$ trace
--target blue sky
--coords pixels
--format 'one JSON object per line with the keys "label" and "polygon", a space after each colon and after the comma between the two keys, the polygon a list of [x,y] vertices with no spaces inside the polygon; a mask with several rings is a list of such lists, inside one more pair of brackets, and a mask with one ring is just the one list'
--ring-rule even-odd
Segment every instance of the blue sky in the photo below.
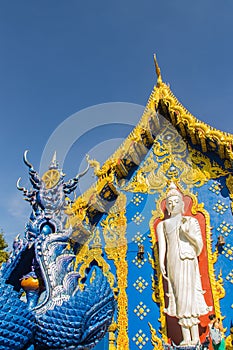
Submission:
{"label": "blue sky", "polygon": [[[232,105],[233,83],[232,57],[233,51],[233,0],[218,1],[214,0],[195,1],[179,0],[116,1],[108,0],[92,1],[62,0],[0,1],[0,101],[1,133],[0,142],[1,174],[0,203],[1,217],[0,226],[4,230],[7,240],[10,244],[14,236],[23,232],[25,221],[30,211],[29,205],[23,201],[22,196],[15,187],[16,180],[21,176],[23,185],[27,185],[27,171],[21,158],[25,149],[30,149],[29,160],[39,169],[41,157],[46,144],[54,130],[70,116],[85,108],[103,103],[116,102],[125,102],[144,106],[156,81],[153,62],[153,53],[156,52],[164,81],[170,84],[173,92],[186,108],[199,119],[221,130],[233,133]],[[67,159],[64,171],[70,176],[75,175],[83,159],[85,153],[91,148],[95,150],[95,145],[117,138],[119,142],[130,132],[130,126],[123,125],[122,120],[110,117],[108,127],[93,130],[74,145]],[[130,120],[129,125],[136,124],[140,117],[136,112],[134,123]],[[104,148],[106,152],[111,150],[107,143]],[[80,125],[85,123],[85,119],[80,118]],[[111,126],[118,122],[119,127]]]}

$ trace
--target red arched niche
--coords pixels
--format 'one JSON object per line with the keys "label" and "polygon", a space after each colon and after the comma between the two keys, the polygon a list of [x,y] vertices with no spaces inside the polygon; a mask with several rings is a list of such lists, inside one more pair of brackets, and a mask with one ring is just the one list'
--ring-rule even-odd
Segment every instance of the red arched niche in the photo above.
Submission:
{"label": "red arched niche", "polygon": [[[210,280],[208,269],[208,257],[206,239],[206,222],[205,217],[202,212],[198,212],[194,216],[191,211],[193,204],[192,198],[188,196],[183,196],[184,204],[184,216],[191,216],[197,219],[199,223],[201,230],[203,242],[203,249],[199,257],[198,256],[200,275],[201,275],[202,287],[205,292],[205,300],[208,306],[210,306],[214,309],[213,297]],[[178,323],[178,319],[166,315],[167,335],[170,341],[178,345],[182,340],[182,335],[180,327]],[[200,317],[199,331],[201,343],[204,341],[208,333],[208,324],[209,322],[208,315],[214,312],[212,311],[208,314]],[[164,212],[164,221],[169,217],[166,208],[166,204],[164,199],[161,204],[162,211]],[[168,302],[168,298],[166,297],[167,287],[167,282],[163,279],[164,292],[165,298],[165,307],[167,307]],[[156,235],[156,230],[158,223],[162,220],[158,219],[155,219],[154,224],[154,230]],[[156,236],[156,245],[157,243],[157,234]]]}

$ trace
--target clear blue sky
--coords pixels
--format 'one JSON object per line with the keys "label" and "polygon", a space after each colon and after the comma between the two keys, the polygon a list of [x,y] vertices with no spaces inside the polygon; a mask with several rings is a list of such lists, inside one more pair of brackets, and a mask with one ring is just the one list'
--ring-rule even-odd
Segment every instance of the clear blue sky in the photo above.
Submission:
{"label": "clear blue sky", "polygon": [[[195,1],[179,0],[148,1],[130,0],[123,1],[101,0],[97,1],[59,0],[18,0],[0,1],[0,105],[1,127],[0,148],[1,170],[0,206],[1,214],[0,226],[5,231],[8,242],[18,233],[23,233],[24,223],[30,211],[29,207],[15,187],[16,180],[22,175],[22,184],[27,184],[27,172],[22,161],[22,156],[25,149],[30,149],[29,158],[38,170],[43,149],[52,132],[69,116],[83,109],[97,104],[111,102],[127,102],[141,105],[145,104],[156,80],[152,55],[156,51],[164,81],[170,83],[173,92],[189,111],[203,121],[219,129],[233,133],[232,107],[233,103],[233,71],[232,66],[233,44],[233,0],[199,0]],[[104,130],[109,137],[125,137],[130,129],[124,128]],[[81,142],[79,146],[88,150],[90,140],[92,148],[98,141],[98,127],[95,134]],[[75,175],[76,167],[63,170],[69,174]],[[78,155],[76,159],[73,151],[73,163],[80,162]]]}

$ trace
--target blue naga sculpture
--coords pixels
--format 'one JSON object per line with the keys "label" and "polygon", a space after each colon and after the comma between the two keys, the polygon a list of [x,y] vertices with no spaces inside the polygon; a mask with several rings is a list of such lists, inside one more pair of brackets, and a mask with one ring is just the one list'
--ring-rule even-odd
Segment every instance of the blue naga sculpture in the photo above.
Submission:
{"label": "blue naga sculpture", "polygon": [[75,255],[78,243],[76,238],[76,244],[71,245],[72,231],[68,224],[68,218],[65,212],[67,205],[65,196],[75,190],[80,177],[84,175],[88,169],[67,182],[64,181],[64,174],[59,168],[55,156],[52,161],[49,169],[41,178],[27,159],[27,150],[24,154],[24,162],[29,168],[30,181],[33,187],[31,191],[21,186],[18,179],[17,188],[22,191],[26,200],[30,202],[32,209],[30,218],[25,227],[25,234],[23,240],[17,235],[10,258],[1,268],[0,285],[0,350],[29,349],[41,350],[50,349],[92,349],[105,334],[112,321],[115,308],[114,294],[106,278],[98,266],[90,266],[88,273],[82,284],[84,288],[79,288],[80,277],[74,268]]}

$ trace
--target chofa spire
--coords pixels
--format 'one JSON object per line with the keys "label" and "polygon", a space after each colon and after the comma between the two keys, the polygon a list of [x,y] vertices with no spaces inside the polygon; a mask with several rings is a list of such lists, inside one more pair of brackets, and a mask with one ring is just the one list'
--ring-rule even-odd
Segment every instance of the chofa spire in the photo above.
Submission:
{"label": "chofa spire", "polygon": [[162,82],[162,78],[161,73],[157,60],[156,54],[154,54],[154,61],[157,77],[157,87],[158,85],[159,87]]}

